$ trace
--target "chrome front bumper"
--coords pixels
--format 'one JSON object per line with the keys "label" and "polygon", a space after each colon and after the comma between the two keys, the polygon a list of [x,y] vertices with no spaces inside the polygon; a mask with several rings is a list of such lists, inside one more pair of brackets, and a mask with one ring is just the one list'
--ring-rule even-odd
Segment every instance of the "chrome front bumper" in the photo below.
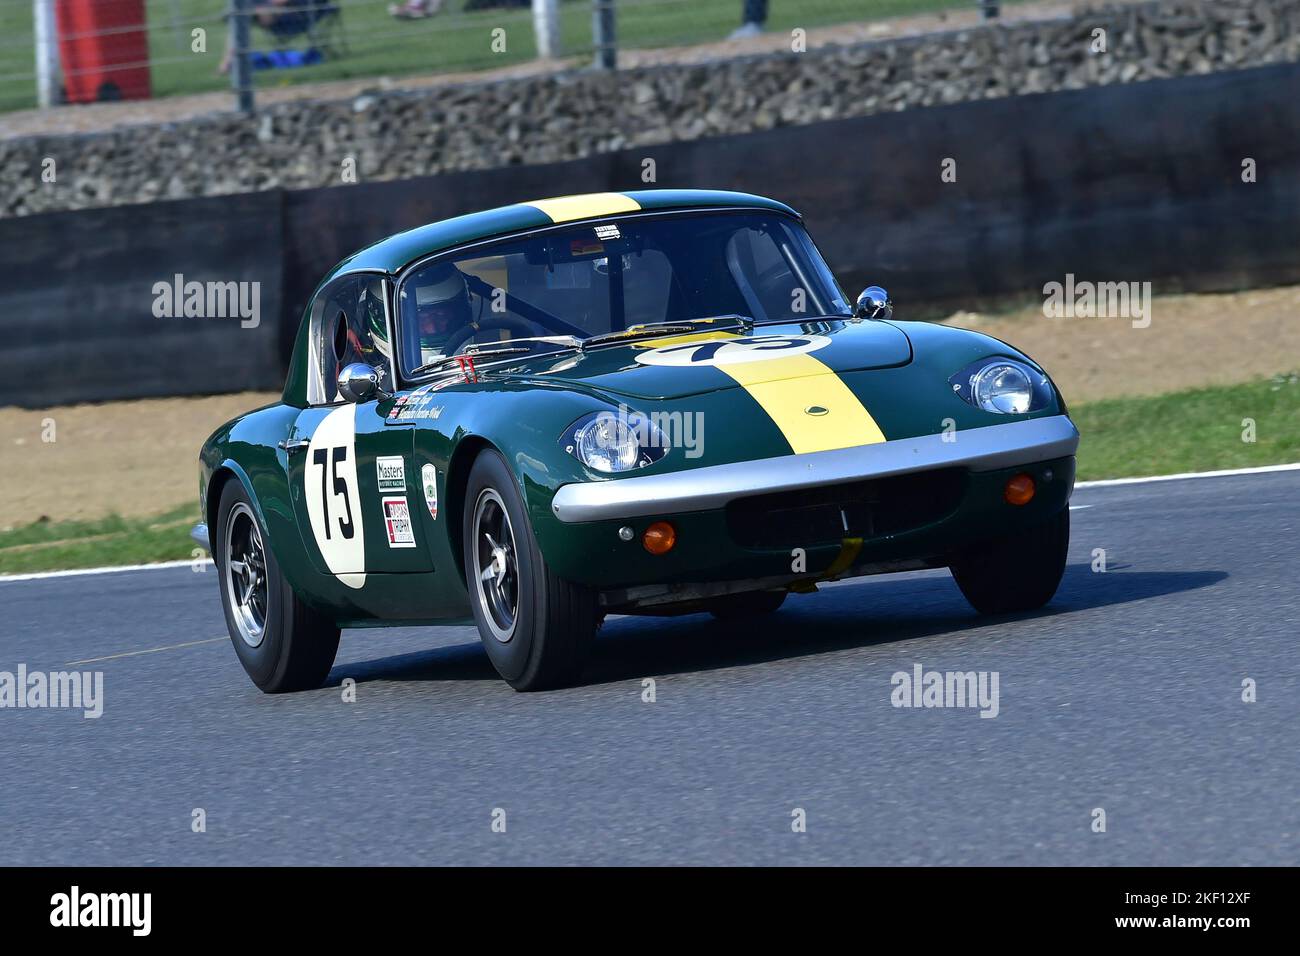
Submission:
{"label": "chrome front bumper", "polygon": [[208,528],[205,523],[199,523],[190,531],[190,537],[205,550],[211,552]]}
{"label": "chrome front bumper", "polygon": [[974,471],[992,471],[1076,454],[1080,434],[1067,416],[1054,416],[954,432],[949,435],[930,435],[848,448],[712,466],[671,473],[564,485],[556,492],[551,508],[561,522],[584,522],[718,509],[738,497],[897,475],[945,467],[962,467]]}

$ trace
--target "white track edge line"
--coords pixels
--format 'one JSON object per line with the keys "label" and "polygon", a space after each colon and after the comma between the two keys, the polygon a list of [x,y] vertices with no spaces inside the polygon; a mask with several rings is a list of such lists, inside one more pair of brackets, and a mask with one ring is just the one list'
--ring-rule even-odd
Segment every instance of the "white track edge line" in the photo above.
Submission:
{"label": "white track edge line", "polygon": [[[1237,476],[1296,471],[1300,471],[1300,463],[1281,465],[1157,476],[1112,479],[1076,482],[1076,489],[1148,483],[1179,480]],[[148,564],[65,570],[12,575],[0,575],[0,584],[6,583],[85,575],[98,575],[125,572],[158,570],[192,566],[195,562],[191,560],[176,561]],[[213,563],[210,558],[201,562],[205,567]]]}
{"label": "white track edge line", "polygon": [[1180,480],[1238,476],[1295,471],[1300,470],[1300,462],[1291,464],[1202,472],[1192,472],[1169,475],[1112,479],[1077,482],[1075,488],[1104,487]]}
{"label": "white track edge line", "polygon": [[[86,575],[98,575],[137,571],[148,571],[195,566],[196,560],[185,560],[155,563],[82,569],[75,569],[7,575],[0,575],[0,583],[17,582]],[[212,559],[208,558],[198,563],[205,567],[213,564]]]}

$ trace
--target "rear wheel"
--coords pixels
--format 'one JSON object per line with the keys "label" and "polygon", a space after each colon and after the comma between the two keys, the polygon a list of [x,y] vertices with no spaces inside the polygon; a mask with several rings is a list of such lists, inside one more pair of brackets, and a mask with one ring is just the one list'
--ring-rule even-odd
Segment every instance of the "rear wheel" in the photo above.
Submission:
{"label": "rear wheel", "polygon": [[786,599],[787,591],[762,591],[724,596],[712,599],[706,604],[706,610],[720,621],[744,620],[770,614],[780,609]]}
{"label": "rear wheel", "polygon": [[1055,595],[1064,572],[1069,541],[1069,506],[1047,521],[1019,533],[982,543],[963,552],[950,565],[953,576],[963,594],[976,610],[984,614],[999,614],[1033,610],[1042,607]]}
{"label": "rear wheel", "polygon": [[340,632],[333,622],[302,603],[280,571],[273,552],[265,546],[264,534],[245,489],[237,479],[226,483],[220,499],[213,555],[221,584],[221,596],[230,638],[243,667],[256,685],[267,694],[320,687],[330,672],[337,650]]}
{"label": "rear wheel", "polygon": [[558,577],[547,565],[530,527],[521,495],[503,458],[493,450],[484,450],[474,462],[467,483],[463,521],[463,549],[465,573],[474,617],[485,649],[496,671],[517,691],[543,690],[568,684],[579,678],[600,620],[595,593]]}

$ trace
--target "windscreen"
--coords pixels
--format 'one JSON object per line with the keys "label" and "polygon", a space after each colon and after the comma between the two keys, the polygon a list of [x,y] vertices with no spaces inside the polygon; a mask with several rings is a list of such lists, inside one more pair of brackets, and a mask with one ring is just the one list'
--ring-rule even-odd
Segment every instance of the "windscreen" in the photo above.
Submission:
{"label": "windscreen", "polygon": [[786,216],[750,211],[630,217],[551,230],[477,247],[465,253],[442,258],[414,270],[400,285],[398,300],[403,339],[402,360],[406,373],[464,350],[470,344],[564,336],[584,338],[645,323],[678,322],[724,315],[743,315],[759,323],[851,314],[845,297],[800,224]]}

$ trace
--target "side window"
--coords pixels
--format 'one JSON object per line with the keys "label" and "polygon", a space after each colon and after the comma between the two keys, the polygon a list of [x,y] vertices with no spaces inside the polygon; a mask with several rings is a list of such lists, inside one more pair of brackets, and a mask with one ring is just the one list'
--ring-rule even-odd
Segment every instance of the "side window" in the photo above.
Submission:
{"label": "side window", "polygon": [[388,339],[385,305],[386,281],[380,276],[358,275],[343,278],[320,292],[312,306],[312,347],[316,357],[309,383],[309,399],[312,404],[331,404],[340,400],[337,391],[337,375],[348,363],[361,362],[380,370],[381,382],[391,387],[391,349]]}
{"label": "side window", "polygon": [[459,262],[435,262],[418,270],[401,284],[398,306],[403,338],[403,362],[408,372],[452,353],[467,341],[468,326],[492,307],[486,296],[498,295],[491,290],[508,288],[503,257],[488,257]]}

